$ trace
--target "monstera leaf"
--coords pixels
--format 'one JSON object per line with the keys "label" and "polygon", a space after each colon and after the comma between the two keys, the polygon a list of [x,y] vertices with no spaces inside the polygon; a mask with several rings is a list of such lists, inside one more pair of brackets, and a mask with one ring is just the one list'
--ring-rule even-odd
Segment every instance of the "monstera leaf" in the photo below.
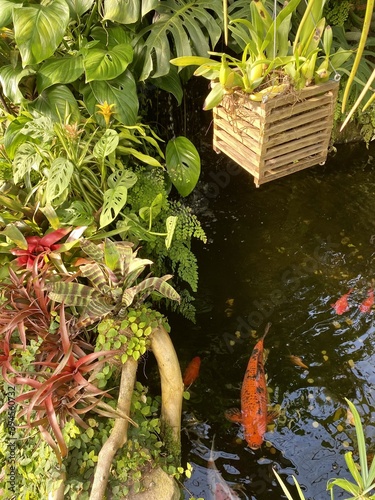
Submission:
{"label": "monstera leaf", "polygon": [[168,142],[166,150],[166,164],[169,177],[181,196],[185,196],[189,195],[197,184],[200,174],[200,159],[199,154],[194,145],[186,137],[178,137]]}
{"label": "monstera leaf", "polygon": [[173,51],[177,57],[192,54],[206,56],[210,48],[208,39],[213,49],[221,36],[221,29],[216,19],[222,17],[222,0],[161,0],[154,9],[159,15],[158,20],[153,24],[144,28],[139,34],[134,43],[140,43],[140,39],[145,38],[144,64],[140,79],[145,81],[150,75],[155,78],[168,74],[170,68],[171,50],[171,38],[173,42]]}

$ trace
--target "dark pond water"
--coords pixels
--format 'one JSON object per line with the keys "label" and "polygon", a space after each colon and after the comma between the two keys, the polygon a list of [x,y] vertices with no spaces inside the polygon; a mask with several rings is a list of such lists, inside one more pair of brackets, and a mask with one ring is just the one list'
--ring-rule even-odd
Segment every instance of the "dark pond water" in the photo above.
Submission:
{"label": "dark pond water", "polygon": [[[309,169],[255,188],[252,176],[241,170],[228,174],[234,164],[223,155],[216,156],[207,145],[201,152],[204,171],[194,203],[208,235],[208,245],[195,245],[200,267],[200,287],[196,302],[198,311],[196,325],[180,319],[172,321],[172,335],[183,369],[194,355],[202,356],[200,376],[191,388],[191,399],[184,402],[183,427],[183,459],[193,465],[192,478],[184,482],[186,499],[192,496],[211,499],[207,461],[214,436],[216,465],[223,477],[237,492],[241,499],[269,500],[285,498],[273,475],[272,468],[276,469],[288,485],[292,485],[292,475],[296,475],[307,499],[330,499],[326,486],[328,478],[350,477],[343,456],[348,450],[356,450],[355,428],[348,421],[346,397],[355,403],[364,423],[369,452],[375,447],[375,359],[373,314],[360,313],[359,307],[372,285],[375,255],[375,151],[362,146],[341,145],[325,165]],[[240,427],[227,421],[224,416],[225,409],[240,405],[240,387],[252,349],[268,321],[273,322],[264,346],[270,351],[265,365],[271,404],[280,406],[280,416],[265,435],[265,442],[260,450],[252,451],[246,444]],[[338,316],[331,305],[351,288],[353,292],[349,298],[350,311]],[[294,366],[289,355],[299,356],[309,369]],[[336,487],[335,499],[349,497]],[[289,486],[294,498],[298,498],[293,487]]]}

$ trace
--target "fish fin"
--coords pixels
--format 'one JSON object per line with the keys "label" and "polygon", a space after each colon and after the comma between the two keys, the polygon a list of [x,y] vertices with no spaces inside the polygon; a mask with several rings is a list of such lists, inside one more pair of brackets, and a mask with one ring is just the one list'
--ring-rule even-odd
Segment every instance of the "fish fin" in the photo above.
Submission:
{"label": "fish fin", "polygon": [[272,422],[279,416],[280,412],[278,410],[272,409],[274,410],[269,410],[267,413],[267,424],[271,423]]}
{"label": "fish fin", "polygon": [[226,419],[230,421],[238,423],[242,423],[242,416],[241,411],[237,408],[231,408],[227,410],[226,410],[224,414]]}

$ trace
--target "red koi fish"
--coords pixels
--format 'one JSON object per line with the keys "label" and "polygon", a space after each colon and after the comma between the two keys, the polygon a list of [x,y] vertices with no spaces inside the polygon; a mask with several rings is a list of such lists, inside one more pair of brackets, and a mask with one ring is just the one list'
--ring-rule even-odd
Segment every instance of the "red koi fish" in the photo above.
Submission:
{"label": "red koi fish", "polygon": [[374,303],[374,289],[371,288],[368,292],[368,295],[366,299],[360,304],[359,308],[360,312],[365,313],[366,313],[370,312],[372,307]]}
{"label": "red koi fish", "polygon": [[226,419],[243,424],[244,436],[246,441],[251,449],[256,450],[262,445],[264,435],[266,431],[267,423],[275,417],[275,414],[267,415],[267,391],[265,373],[263,363],[263,346],[264,340],[272,323],[268,323],[263,336],[257,343],[254,348],[248,363],[242,385],[241,394],[241,411],[236,409],[229,410],[225,413]]}
{"label": "red koi fish", "polygon": [[235,491],[233,491],[223,478],[215,464],[214,451],[214,440],[213,438],[212,446],[209,459],[207,464],[208,470],[209,468],[208,475],[209,497],[207,500],[236,500],[240,498]]}
{"label": "red koi fish", "polygon": [[185,387],[188,387],[198,378],[200,369],[201,362],[201,358],[199,356],[195,356],[190,362],[186,368],[183,377],[183,382]]}
{"label": "red koi fish", "polygon": [[345,294],[341,297],[333,304],[330,305],[335,309],[335,312],[339,315],[341,315],[349,310],[348,299],[349,296],[353,290],[353,288],[352,288],[347,292],[349,293]]}

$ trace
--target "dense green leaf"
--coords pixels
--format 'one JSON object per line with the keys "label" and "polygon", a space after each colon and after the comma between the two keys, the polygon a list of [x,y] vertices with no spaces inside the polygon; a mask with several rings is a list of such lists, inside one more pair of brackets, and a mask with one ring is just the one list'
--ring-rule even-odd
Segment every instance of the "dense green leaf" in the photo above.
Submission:
{"label": "dense green leaf", "polygon": [[88,51],[84,58],[84,65],[86,77],[86,82],[113,80],[124,72],[132,60],[133,56],[133,50],[130,44],[123,44],[115,46],[109,50],[94,48]]}
{"label": "dense green leaf", "polygon": [[71,16],[74,17],[79,17],[86,12],[91,8],[94,2],[94,0],[66,0],[67,3],[69,7]]}
{"label": "dense green leaf", "polygon": [[119,122],[128,125],[133,125],[137,123],[138,109],[139,104],[135,84],[132,74],[127,72],[119,78],[110,82],[105,81],[101,82],[95,81],[91,82],[83,88],[83,92],[86,104],[88,109],[91,114],[95,114],[95,118],[100,125],[105,126],[104,118],[98,112],[96,105],[106,101],[109,104],[114,104],[114,116]]}
{"label": "dense green leaf", "polygon": [[174,45],[177,56],[192,55],[192,49],[197,55],[206,56],[209,49],[208,38],[214,48],[221,35],[221,30],[213,12],[220,18],[222,17],[222,0],[161,0],[155,9],[160,16],[154,24],[145,27],[137,36],[135,43],[148,35],[145,41],[144,62],[140,80],[146,80],[149,76],[160,77],[169,73],[171,56],[169,36],[173,38]]}
{"label": "dense green leaf", "polygon": [[153,78],[152,82],[155,86],[172,94],[176,99],[179,106],[181,104],[183,95],[183,91],[177,69],[171,66],[168,74],[157,78]]}
{"label": "dense green leaf", "polygon": [[200,174],[200,159],[199,154],[194,145],[186,137],[178,137],[168,142],[166,150],[166,164],[169,175],[173,184],[181,195],[181,196],[185,196],[189,195],[197,184]]}
{"label": "dense green leaf", "polygon": [[103,27],[96,26],[90,33],[91,37],[95,40],[99,40],[103,49],[106,47],[109,49],[119,45],[131,43],[131,39],[127,31],[126,31],[120,26],[116,26],[103,28]]}
{"label": "dense green leaf", "polygon": [[37,88],[39,93],[51,86],[57,84],[67,84],[76,81],[84,72],[83,60],[82,56],[72,56],[66,55],[65,57],[61,58],[54,57],[49,59],[42,64],[37,74]]}
{"label": "dense green leaf", "polygon": [[57,85],[46,89],[42,92],[34,102],[29,104],[30,109],[33,109],[49,117],[55,122],[67,121],[72,122],[80,122],[80,113],[77,101],[69,88],[63,85]]}
{"label": "dense green leaf", "polygon": [[29,65],[36,64],[52,56],[62,40],[69,21],[69,8],[65,0],[55,0],[47,5],[30,5],[21,9],[15,9],[13,13],[13,21],[14,25],[15,39],[21,55],[23,67]]}
{"label": "dense green leaf", "polygon": [[98,159],[104,160],[105,157],[110,155],[111,153],[115,151],[119,142],[119,136],[116,131],[111,129],[107,129],[103,135],[98,141],[95,145],[93,151],[93,155]]}
{"label": "dense green leaf", "polygon": [[104,14],[103,19],[108,20],[122,24],[131,24],[135,23],[139,20],[141,12],[141,0],[104,0]]}
{"label": "dense green leaf", "polygon": [[22,6],[22,0],[16,0],[12,1],[4,0],[0,0],[0,28],[8,26],[12,21],[13,8],[14,9],[23,7]]}
{"label": "dense green leaf", "polygon": [[19,63],[15,68],[13,65],[5,65],[0,68],[0,83],[2,87],[4,95],[11,101],[15,104],[20,104],[23,98],[23,95],[19,89],[19,82],[25,77],[35,73],[34,69],[28,68],[23,69]]}
{"label": "dense green leaf", "polygon": [[127,200],[127,195],[128,191],[125,186],[119,186],[112,189],[106,190],[104,194],[103,207],[102,211],[100,215],[100,228],[104,227],[111,223],[117,216],[125,205]]}
{"label": "dense green leaf", "polygon": [[53,204],[53,201],[61,196],[69,185],[74,169],[74,164],[69,160],[62,157],[58,157],[52,162],[51,166],[47,180],[46,189],[46,204]]}
{"label": "dense green leaf", "polygon": [[36,152],[35,148],[32,144],[28,143],[24,143],[18,148],[14,158],[13,167],[13,178],[16,185],[23,180],[25,175],[30,173],[33,169],[37,171],[39,170],[40,163],[42,162],[42,157]]}

